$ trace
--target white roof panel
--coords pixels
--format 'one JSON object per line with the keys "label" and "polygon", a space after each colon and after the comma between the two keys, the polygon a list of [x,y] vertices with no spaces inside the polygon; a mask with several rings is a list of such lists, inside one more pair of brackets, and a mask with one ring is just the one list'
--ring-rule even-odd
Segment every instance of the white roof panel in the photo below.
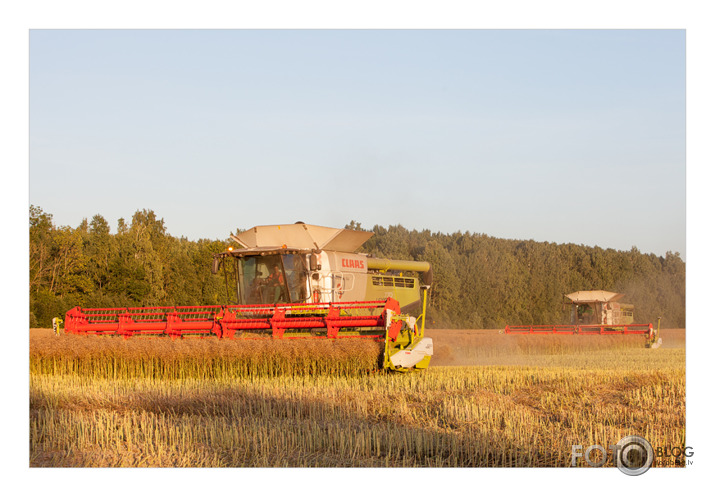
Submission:
{"label": "white roof panel", "polygon": [[298,223],[279,225],[257,226],[231,237],[246,248],[267,247],[280,247],[284,245],[289,247],[347,252],[354,252],[374,234],[372,232],[333,228]]}
{"label": "white roof panel", "polygon": [[565,295],[575,303],[605,302],[614,302],[619,300],[625,295],[623,294],[599,290],[592,290],[590,291],[580,291]]}

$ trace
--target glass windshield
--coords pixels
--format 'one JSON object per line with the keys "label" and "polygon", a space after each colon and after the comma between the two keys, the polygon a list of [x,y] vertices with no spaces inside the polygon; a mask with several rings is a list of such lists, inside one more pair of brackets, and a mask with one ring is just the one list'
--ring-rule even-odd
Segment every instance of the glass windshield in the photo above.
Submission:
{"label": "glass windshield", "polygon": [[305,256],[301,254],[287,254],[282,256],[284,268],[285,268],[287,285],[291,302],[304,302],[307,298],[308,293],[306,288],[307,280],[307,269],[305,263]]}
{"label": "glass windshield", "polygon": [[241,292],[241,302],[245,304],[271,304],[306,301],[306,272],[304,260],[304,256],[297,254],[287,254],[285,255],[253,256],[241,258],[239,264],[239,277]]}

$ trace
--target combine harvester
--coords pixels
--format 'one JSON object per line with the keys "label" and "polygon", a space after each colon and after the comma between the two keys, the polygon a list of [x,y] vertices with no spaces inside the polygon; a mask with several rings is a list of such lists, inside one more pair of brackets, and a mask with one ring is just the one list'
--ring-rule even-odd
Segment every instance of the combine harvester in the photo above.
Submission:
{"label": "combine harvester", "polygon": [[[356,252],[374,233],[330,228],[297,223],[286,225],[258,226],[231,237],[239,246],[214,255],[212,269],[213,274],[224,273],[228,305],[87,309],[76,307],[66,312],[65,329],[66,333],[124,336],[166,336],[174,338],[191,336],[224,338],[321,339],[363,338],[385,341],[380,363],[384,369],[402,371],[427,368],[433,352],[432,339],[424,337],[427,291],[433,277],[429,262],[380,259]],[[421,287],[418,278],[404,273],[423,273]]]}
{"label": "combine harvester", "polygon": [[504,334],[555,335],[644,335],[647,348],[657,348],[662,344],[662,340],[659,336],[660,326],[660,317],[656,328],[651,324],[633,324],[633,305],[618,302],[625,294],[596,290],[575,292],[564,296],[570,301],[570,325],[542,325],[520,326],[505,326]]}

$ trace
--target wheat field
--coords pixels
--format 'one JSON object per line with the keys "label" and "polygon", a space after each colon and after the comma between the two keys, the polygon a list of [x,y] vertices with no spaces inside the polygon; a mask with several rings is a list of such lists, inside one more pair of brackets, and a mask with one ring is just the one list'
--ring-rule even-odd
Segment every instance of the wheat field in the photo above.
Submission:
{"label": "wheat field", "polygon": [[[505,336],[493,331],[429,330],[436,348],[432,366],[423,372],[390,375],[377,370],[376,362],[382,346],[365,340],[259,341],[196,339],[183,340],[66,336],[55,337],[49,330],[30,330],[30,467],[568,467],[573,445],[614,444],[626,435],[642,435],[655,447],[683,447],[685,440],[685,330],[664,331],[664,346],[656,350],[644,349],[642,337],[543,337]],[[683,460],[659,460],[662,466],[683,466]]]}

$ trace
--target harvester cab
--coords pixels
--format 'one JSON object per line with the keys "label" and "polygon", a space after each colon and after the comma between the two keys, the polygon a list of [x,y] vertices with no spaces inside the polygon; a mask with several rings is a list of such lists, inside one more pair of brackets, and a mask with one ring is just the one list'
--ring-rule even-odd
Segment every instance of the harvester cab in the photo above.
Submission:
{"label": "harvester cab", "polygon": [[621,293],[610,292],[599,290],[579,291],[563,296],[570,302],[570,321],[572,325],[628,325],[634,322],[633,312],[635,307],[631,304],[621,303],[620,301],[625,295]]}
{"label": "harvester cab", "polygon": [[[377,340],[385,345],[380,361],[383,368],[400,371],[427,368],[434,348],[431,338],[423,337],[428,290],[433,272],[428,262],[379,259],[355,251],[374,234],[370,232],[323,227],[298,223],[288,225],[257,226],[231,237],[237,245],[213,256],[212,273],[223,273],[227,290],[226,305],[89,309],[76,307],[66,312],[65,331],[69,333],[122,336],[128,338],[134,335],[167,336],[174,338],[189,336],[215,336],[219,338],[309,338],[320,339],[361,338]],[[421,284],[416,274],[423,274]]]}
{"label": "harvester cab", "polygon": [[[369,232],[317,227],[300,223],[295,225],[260,226],[231,237],[242,247],[236,249],[232,247],[214,256],[214,273],[224,268],[229,302],[237,304],[259,304],[345,302],[394,298],[400,302],[403,311],[417,311],[421,302],[421,292],[431,284],[431,268],[429,262],[380,259],[354,252],[373,234]],[[420,285],[417,277],[405,275],[406,271],[424,273],[424,285]]]}

